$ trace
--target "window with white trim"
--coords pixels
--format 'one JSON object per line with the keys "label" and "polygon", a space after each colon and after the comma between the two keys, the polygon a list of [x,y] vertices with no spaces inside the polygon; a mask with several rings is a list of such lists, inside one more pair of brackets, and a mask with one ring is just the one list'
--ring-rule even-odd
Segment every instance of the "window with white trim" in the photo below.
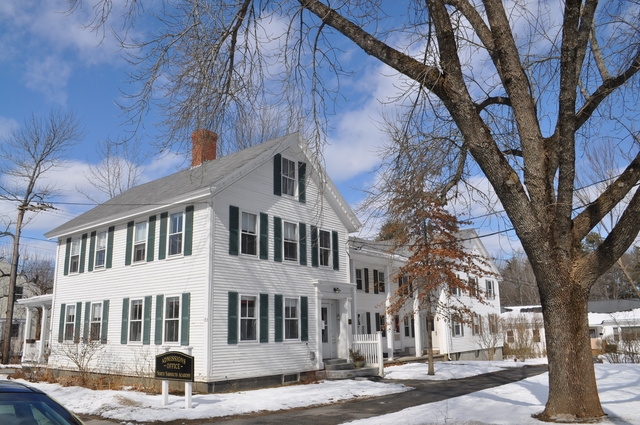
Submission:
{"label": "window with white trim", "polygon": [[404,330],[404,336],[406,337],[410,337],[411,335],[411,320],[408,316],[404,316],[403,320]]}
{"label": "window with white trim", "polygon": [[183,213],[181,212],[170,214],[169,228],[168,247],[168,255],[170,256],[182,254],[183,242]]}
{"label": "window with white trim", "polygon": [[143,311],[143,299],[135,299],[130,301],[129,316],[129,342],[142,342]]}
{"label": "window with white trim", "polygon": [[464,335],[464,330],[462,322],[458,321],[458,320],[454,318],[451,320],[452,336],[455,337],[463,337]]}
{"label": "window with white trim", "polygon": [[106,256],[107,244],[107,231],[101,231],[96,234],[96,248],[95,255],[94,268],[101,268],[105,267]]}
{"label": "window with white trim", "polygon": [[173,296],[171,297],[166,297],[165,301],[164,322],[164,342],[179,342],[180,324],[180,296]]}
{"label": "window with white trim", "polygon": [[473,297],[477,296],[478,290],[478,278],[476,277],[469,277],[468,280],[469,292],[469,296]]}
{"label": "window with white trim", "polygon": [[285,298],[284,324],[285,326],[285,339],[299,339],[299,310],[298,303],[300,301],[296,298]]}
{"label": "window with white trim", "polygon": [[70,273],[78,273],[79,271],[80,257],[81,239],[73,239],[71,243],[70,255],[69,270]]}
{"label": "window with white trim", "polygon": [[258,233],[257,224],[257,215],[245,212],[242,212],[241,217],[241,253],[254,256],[257,255],[257,231]]}
{"label": "window with white trim", "polygon": [[66,306],[64,325],[64,341],[73,341],[74,339],[75,328],[76,312],[76,305],[70,304]]}
{"label": "window with white trim", "polygon": [[479,314],[474,314],[473,316],[473,320],[472,327],[473,335],[480,335],[483,333],[482,330],[483,326],[482,325],[482,318]]}
{"label": "window with white trim", "polygon": [[495,299],[495,284],[493,280],[486,279],[485,281],[486,289],[486,297],[489,299]]}
{"label": "window with white trim", "polygon": [[319,262],[321,266],[329,266],[331,258],[331,232],[323,230],[319,230]]}
{"label": "window with white trim", "polygon": [[133,262],[139,262],[146,261],[146,252],[147,230],[147,222],[139,222],[141,223],[136,223],[134,229]]}
{"label": "window with white trim", "polygon": [[257,341],[257,298],[254,296],[247,296],[243,295],[240,299],[240,341]]}
{"label": "window with white trim", "polygon": [[284,259],[290,261],[297,261],[298,245],[297,228],[297,224],[288,222],[284,222],[283,225],[284,256]]}
{"label": "window with white trim", "polygon": [[89,335],[90,341],[99,341],[101,337],[101,331],[103,308],[102,302],[98,303],[91,303],[90,322],[90,330]]}
{"label": "window with white trim", "polygon": [[281,190],[282,188],[282,193],[291,196],[295,196],[296,188],[296,162],[282,157],[282,164],[281,173],[282,183]]}
{"label": "window with white trim", "polygon": [[489,314],[488,317],[488,326],[490,334],[494,335],[498,333],[499,331],[499,316],[496,314]]}

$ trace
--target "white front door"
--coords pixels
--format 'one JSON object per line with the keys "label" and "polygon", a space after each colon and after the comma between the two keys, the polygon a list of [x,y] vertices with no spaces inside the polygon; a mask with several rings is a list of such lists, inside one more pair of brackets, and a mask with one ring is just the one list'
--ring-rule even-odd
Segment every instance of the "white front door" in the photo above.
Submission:
{"label": "white front door", "polygon": [[328,301],[326,302],[322,302],[321,307],[321,327],[322,349],[322,353],[323,359],[337,358],[337,343],[336,320],[336,308],[334,302]]}

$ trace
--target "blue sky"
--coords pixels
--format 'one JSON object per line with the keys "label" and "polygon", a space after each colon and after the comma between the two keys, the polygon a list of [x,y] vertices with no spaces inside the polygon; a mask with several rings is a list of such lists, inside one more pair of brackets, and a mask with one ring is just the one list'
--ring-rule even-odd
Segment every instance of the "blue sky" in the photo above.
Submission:
{"label": "blue sky", "polygon": [[[96,151],[98,140],[122,138],[126,130],[117,104],[127,86],[127,64],[120,55],[115,40],[108,34],[103,38],[87,29],[91,11],[87,5],[72,15],[64,14],[65,0],[1,0],[0,6],[0,135],[5,135],[14,126],[19,125],[33,113],[44,114],[54,107],[76,112],[84,130],[84,140],[71,152],[65,169],[48,176],[62,189],[62,196],[55,201],[59,211],[39,215],[28,224],[22,246],[31,249],[36,249],[44,255],[53,255],[56,243],[44,241],[43,233],[91,207],[90,202],[75,189],[91,190],[85,179],[89,165],[98,162]],[[384,142],[384,135],[378,125],[383,100],[397,92],[392,72],[373,60],[363,60],[362,69],[354,79],[348,80],[343,84],[345,100],[339,106],[340,110],[331,120],[332,131],[323,153],[328,173],[347,201],[354,207],[363,199],[364,192],[375,179],[374,171],[379,163],[379,151]],[[187,165],[182,155],[176,153],[172,155],[153,155],[145,164],[144,181],[174,172]],[[484,243],[493,255],[504,258],[518,245],[514,235],[484,237]],[[500,220],[491,216],[478,218],[474,224],[480,234],[491,234],[506,227]],[[153,138],[155,118],[153,112],[145,117],[145,137]],[[479,205],[471,209],[471,216],[481,216],[487,212]],[[0,213],[13,215],[11,206],[0,205]],[[9,241],[0,239],[0,247]],[[481,186],[485,184],[480,177],[477,182]],[[354,47],[354,54],[361,54]]]}

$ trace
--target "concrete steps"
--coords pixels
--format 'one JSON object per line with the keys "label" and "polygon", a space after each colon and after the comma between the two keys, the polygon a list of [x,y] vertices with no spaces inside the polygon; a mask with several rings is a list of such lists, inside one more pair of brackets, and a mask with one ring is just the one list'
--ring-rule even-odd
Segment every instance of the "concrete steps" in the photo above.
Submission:
{"label": "concrete steps", "polygon": [[322,371],[323,379],[333,380],[350,379],[361,377],[376,377],[378,372],[378,367],[366,367],[356,368],[352,362],[349,362],[345,359],[329,359],[324,361],[326,370]]}

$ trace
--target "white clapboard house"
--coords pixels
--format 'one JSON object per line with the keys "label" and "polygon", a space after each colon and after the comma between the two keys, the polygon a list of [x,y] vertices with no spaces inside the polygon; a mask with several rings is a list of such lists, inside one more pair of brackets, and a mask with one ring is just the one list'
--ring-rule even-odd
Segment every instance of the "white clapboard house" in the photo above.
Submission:
{"label": "white clapboard house", "polygon": [[[481,303],[467,293],[457,292],[448,297],[446,288],[442,287],[433,295],[437,301],[433,305],[432,314],[428,315],[426,309],[418,305],[416,297],[411,297],[398,314],[390,314],[387,310],[387,300],[400,288],[410,294],[414,291],[411,279],[398,273],[399,268],[406,262],[408,253],[394,250],[392,241],[373,241],[350,237],[349,246],[352,280],[356,285],[356,334],[370,334],[380,331],[383,335],[384,352],[387,357],[423,355],[427,353],[427,319],[431,318],[431,337],[434,353],[443,359],[456,360],[472,360],[501,359],[503,340],[499,327],[500,304],[498,270],[475,231],[467,228],[459,233],[466,249],[486,259],[490,269],[486,276],[469,276],[459,273],[460,277],[468,279],[477,290],[482,292],[486,302]],[[455,321],[446,306],[454,302],[464,304],[473,312],[473,320],[469,322]]]}
{"label": "white clapboard house", "polygon": [[154,356],[167,350],[187,352],[190,348],[195,364],[195,381],[209,391],[225,390],[247,382],[262,385],[298,380],[302,374],[323,369],[325,358],[347,358],[352,336],[350,321],[355,292],[349,279],[348,234],[358,229],[361,224],[297,133],[257,145],[223,157],[215,158],[217,135],[203,129],[193,133],[193,159],[191,168],[133,188],[48,232],[46,236],[58,240],[49,368],[77,370],[71,359],[74,347],[83,343],[96,351],[89,368],[94,372],[136,375],[153,369]]}

